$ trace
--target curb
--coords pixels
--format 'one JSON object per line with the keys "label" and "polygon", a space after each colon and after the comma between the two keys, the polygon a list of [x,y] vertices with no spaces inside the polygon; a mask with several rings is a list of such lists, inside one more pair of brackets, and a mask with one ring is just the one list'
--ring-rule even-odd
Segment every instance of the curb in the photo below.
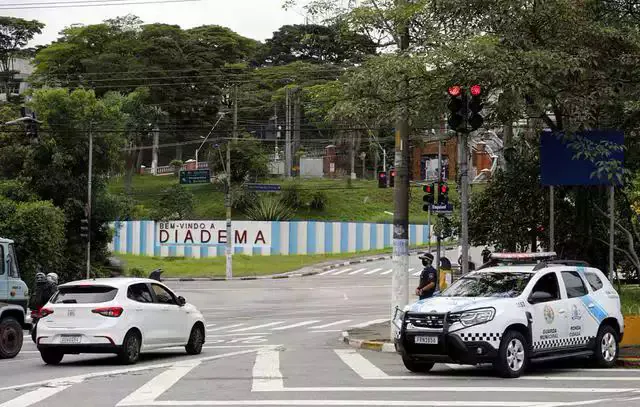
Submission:
{"label": "curb", "polygon": [[634,369],[640,368],[640,357],[626,357],[624,358],[619,358],[616,363],[617,366],[625,368],[636,368]]}
{"label": "curb", "polygon": [[358,349],[363,349],[380,352],[389,353],[396,353],[395,345],[392,343],[376,341],[364,340],[350,338],[348,331],[342,331],[342,341],[351,347]]}

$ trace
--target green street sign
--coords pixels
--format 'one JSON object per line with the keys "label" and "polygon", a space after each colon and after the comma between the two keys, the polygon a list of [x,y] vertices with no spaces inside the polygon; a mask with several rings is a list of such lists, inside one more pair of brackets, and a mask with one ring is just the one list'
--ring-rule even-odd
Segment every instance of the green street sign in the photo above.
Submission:
{"label": "green street sign", "polygon": [[180,171],[180,175],[179,176],[180,180],[180,184],[199,184],[210,183],[210,169],[200,169],[198,170],[184,170]]}

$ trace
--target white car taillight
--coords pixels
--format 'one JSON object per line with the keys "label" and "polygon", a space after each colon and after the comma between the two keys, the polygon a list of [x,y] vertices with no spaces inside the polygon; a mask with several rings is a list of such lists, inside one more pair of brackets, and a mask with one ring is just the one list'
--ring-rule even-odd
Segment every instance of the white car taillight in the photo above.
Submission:
{"label": "white car taillight", "polygon": [[103,307],[105,308],[101,308],[93,309],[92,312],[95,313],[99,314],[106,317],[119,317],[123,312],[123,308],[121,307]]}

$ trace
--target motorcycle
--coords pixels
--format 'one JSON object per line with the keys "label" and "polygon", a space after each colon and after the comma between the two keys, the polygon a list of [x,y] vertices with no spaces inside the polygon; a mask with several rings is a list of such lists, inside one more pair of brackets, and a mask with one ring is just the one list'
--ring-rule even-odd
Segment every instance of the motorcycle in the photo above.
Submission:
{"label": "motorcycle", "polygon": [[31,326],[30,331],[31,337],[33,342],[37,344],[37,337],[36,335],[37,323],[41,316],[40,310],[43,308],[41,307],[36,310],[31,310]]}

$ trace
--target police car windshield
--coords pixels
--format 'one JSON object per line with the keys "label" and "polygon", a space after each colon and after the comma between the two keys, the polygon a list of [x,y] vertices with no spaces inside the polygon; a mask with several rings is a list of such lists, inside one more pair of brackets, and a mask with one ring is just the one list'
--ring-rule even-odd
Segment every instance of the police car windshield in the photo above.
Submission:
{"label": "police car windshield", "polygon": [[451,285],[451,286],[440,294],[444,297],[502,297],[511,298],[516,297],[521,294],[533,274],[529,273],[487,272],[482,272],[463,277]]}

